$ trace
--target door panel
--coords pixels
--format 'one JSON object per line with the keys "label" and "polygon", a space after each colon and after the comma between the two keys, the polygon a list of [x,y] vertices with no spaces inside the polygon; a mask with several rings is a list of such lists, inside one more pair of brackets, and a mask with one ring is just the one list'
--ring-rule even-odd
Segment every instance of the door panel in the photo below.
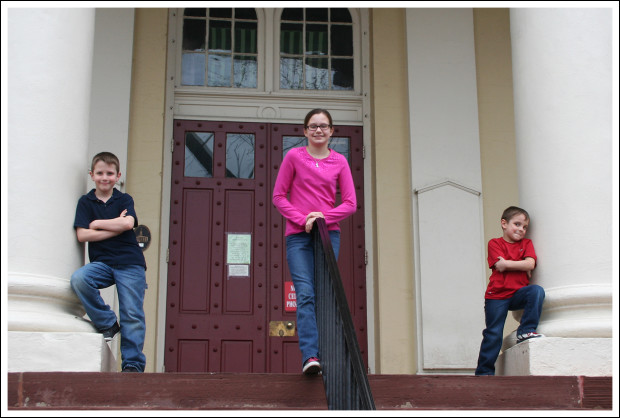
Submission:
{"label": "door panel", "polygon": [[204,272],[208,271],[212,263],[212,252],[207,250],[211,248],[211,212],[205,212],[203,208],[212,207],[212,190],[189,190],[184,193],[183,206],[185,210],[184,218],[193,220],[191,223],[183,223],[183,232],[181,236],[182,246],[184,253],[182,265],[182,274],[180,280],[180,288],[182,292],[180,302],[180,311],[185,312],[198,312],[209,313],[210,290],[208,281],[202,279]]}
{"label": "door panel", "polygon": [[[286,261],[284,238],[285,221],[270,201],[278,169],[283,157],[283,136],[297,136],[303,138],[303,130],[297,125],[192,121],[177,120],[174,132],[167,298],[165,370],[189,372],[242,372],[299,373],[301,362],[296,333],[292,336],[270,335],[270,325],[277,320],[294,327],[296,321],[295,312],[285,312],[284,283],[291,280]],[[340,151],[346,148],[356,187],[358,206],[357,213],[341,223],[342,233],[339,265],[364,358],[367,362],[364,240],[362,135],[360,127],[336,127],[334,146]]]}

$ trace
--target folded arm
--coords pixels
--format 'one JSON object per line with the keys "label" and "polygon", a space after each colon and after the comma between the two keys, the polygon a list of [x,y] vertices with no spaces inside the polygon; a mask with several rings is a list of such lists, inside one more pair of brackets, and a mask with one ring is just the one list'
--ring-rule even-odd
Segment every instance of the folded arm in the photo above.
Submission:
{"label": "folded arm", "polygon": [[522,271],[527,272],[529,277],[532,271],[535,267],[536,261],[531,257],[527,257],[523,260],[517,260],[519,261],[511,260],[505,260],[503,257],[499,256],[497,261],[494,266],[496,270],[500,272],[509,271]]}
{"label": "folded arm", "polygon": [[100,219],[92,221],[89,225],[89,228],[76,228],[77,237],[79,242],[88,242],[101,241],[113,237],[133,228],[134,226],[135,220],[133,216],[127,215],[127,211],[125,208],[119,217],[111,219]]}

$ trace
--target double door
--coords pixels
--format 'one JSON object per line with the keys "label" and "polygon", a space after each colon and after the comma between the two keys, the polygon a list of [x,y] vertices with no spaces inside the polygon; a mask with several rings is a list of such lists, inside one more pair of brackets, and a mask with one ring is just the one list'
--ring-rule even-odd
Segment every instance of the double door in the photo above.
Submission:
{"label": "double door", "polygon": [[[301,125],[219,122],[176,120],[174,128],[166,315],[165,372],[221,372],[300,373],[301,357],[297,342],[296,321],[284,240],[285,221],[272,203],[272,193],[279,166],[286,152],[292,148],[307,145]],[[362,127],[337,126],[329,146],[348,157],[356,189],[359,210],[341,223],[341,248],[338,263],[362,353],[367,364],[366,268],[365,264]]]}

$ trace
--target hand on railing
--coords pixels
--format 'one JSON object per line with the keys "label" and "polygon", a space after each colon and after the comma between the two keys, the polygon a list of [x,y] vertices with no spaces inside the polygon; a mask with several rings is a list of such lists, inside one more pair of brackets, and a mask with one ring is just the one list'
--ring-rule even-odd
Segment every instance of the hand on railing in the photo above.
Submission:
{"label": "hand on railing", "polygon": [[309,233],[311,232],[315,221],[319,218],[323,218],[324,220],[324,216],[322,212],[311,212],[307,215],[306,220],[305,230],[308,234]]}

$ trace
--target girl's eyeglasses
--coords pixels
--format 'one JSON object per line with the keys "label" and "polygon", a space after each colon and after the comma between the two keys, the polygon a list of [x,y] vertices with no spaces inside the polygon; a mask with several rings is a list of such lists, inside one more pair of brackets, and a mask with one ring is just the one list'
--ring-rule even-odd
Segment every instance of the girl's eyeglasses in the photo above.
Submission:
{"label": "girl's eyeglasses", "polygon": [[324,124],[319,125],[313,124],[307,126],[305,127],[311,131],[315,131],[319,128],[323,131],[327,129],[332,127],[332,125]]}

